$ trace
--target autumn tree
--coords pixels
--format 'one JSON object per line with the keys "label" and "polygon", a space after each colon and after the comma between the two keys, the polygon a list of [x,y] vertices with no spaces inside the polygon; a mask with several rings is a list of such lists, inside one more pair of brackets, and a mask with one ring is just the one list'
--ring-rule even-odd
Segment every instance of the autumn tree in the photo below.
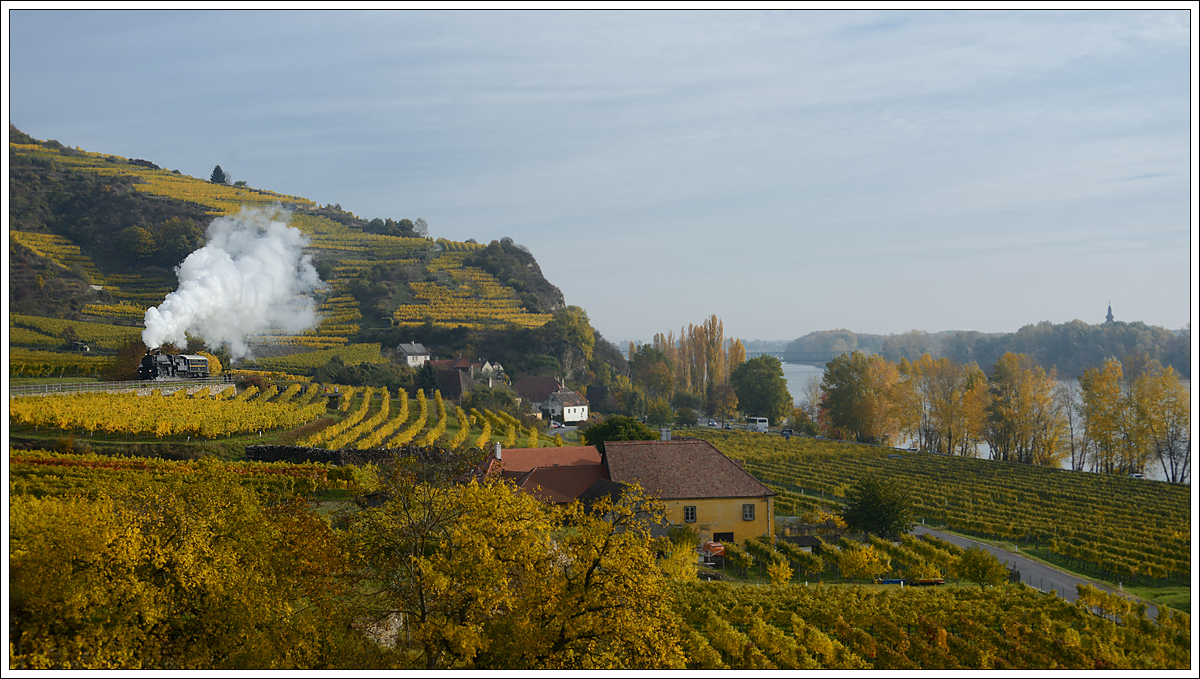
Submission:
{"label": "autumn tree", "polygon": [[982,589],[989,585],[1000,585],[1007,581],[1009,574],[1009,569],[987,550],[980,546],[976,545],[964,551],[955,565],[955,571],[958,577],[979,584]]}
{"label": "autumn tree", "polygon": [[101,371],[102,378],[109,381],[122,381],[138,379],[138,372],[141,360],[145,356],[147,348],[140,338],[127,341],[119,346],[116,354],[112,359]]}
{"label": "autumn tree", "polygon": [[1079,380],[1083,426],[1092,448],[1092,468],[1107,473],[1142,473],[1149,459],[1158,459],[1168,480],[1179,481],[1188,476],[1190,465],[1190,414],[1187,407],[1187,392],[1171,368],[1163,369],[1158,363],[1144,356],[1134,354],[1123,362],[1110,358],[1099,367],[1086,370]]}
{"label": "autumn tree", "polygon": [[671,422],[673,413],[670,405],[667,400],[661,397],[655,397],[648,402],[647,409],[647,423],[652,425],[661,426],[665,425]]}
{"label": "autumn tree", "polygon": [[1181,380],[1170,366],[1145,377],[1147,431],[1154,455],[1161,464],[1165,480],[1175,483],[1183,483],[1190,479],[1190,450],[1191,440],[1189,395]]}
{"label": "autumn tree", "polygon": [[1056,378],[1053,369],[1048,373],[1026,355],[1009,353],[1003,355],[994,366],[989,380],[990,402],[987,408],[986,437],[994,459],[1054,467],[1058,467],[1062,456],[1065,421],[1054,396]]}
{"label": "autumn tree", "polygon": [[[701,324],[681,327],[678,337],[672,332],[655,334],[652,347],[663,352],[671,368],[675,382],[675,394],[684,394],[698,398],[709,398],[715,388],[728,382],[732,371],[745,360],[745,348],[739,339],[725,339],[722,321],[716,315],[712,315]],[[635,353],[631,345],[630,357]]]}
{"label": "autumn tree", "polygon": [[896,365],[877,355],[868,356],[860,352],[840,355],[828,363],[821,382],[821,405],[823,426],[832,437],[855,440],[865,443],[885,444],[907,427],[903,424],[910,411],[900,407],[909,400],[902,390],[909,388],[900,378],[899,370]]}
{"label": "autumn tree", "polygon": [[860,578],[865,579],[873,579],[888,572],[891,567],[889,557],[873,547],[862,545],[843,539],[840,543],[840,552],[838,556],[838,567],[841,576],[850,579]]}
{"label": "autumn tree", "polygon": [[409,655],[412,667],[472,669],[561,669],[570,667],[623,668],[680,667],[683,661],[663,575],[656,562],[648,527],[661,517],[662,508],[632,488],[617,502],[602,498],[589,512],[578,502],[564,508],[542,502],[503,483],[430,484],[394,476],[384,485],[391,499],[385,505],[358,513],[348,530],[357,567],[366,585],[365,609],[383,624],[402,630],[392,638],[397,651]]}
{"label": "autumn tree", "polygon": [[1091,442],[1087,435],[1082,414],[1082,405],[1079,387],[1059,382],[1055,389],[1055,397],[1064,416],[1066,438],[1064,442],[1070,467],[1073,471],[1082,471],[1086,469],[1091,447]]}
{"label": "autumn tree", "polygon": [[911,362],[901,359],[900,369],[909,384],[908,418],[909,430],[922,449],[951,454],[972,455],[983,435],[983,412],[986,405],[986,377],[976,365],[965,366],[944,358],[933,359],[928,353]]}
{"label": "autumn tree", "polygon": [[708,406],[708,414],[721,418],[723,421],[727,419],[732,419],[736,414],[740,405],[734,388],[728,384],[723,384],[714,388],[712,396],[707,402]]}
{"label": "autumn tree", "polygon": [[268,507],[230,472],[208,467],[198,474],[114,478],[95,484],[88,496],[48,497],[14,496],[10,513],[10,662],[12,667],[58,669],[117,668],[211,668],[352,666],[358,663],[387,664],[362,635],[344,633],[352,621],[338,600],[345,560],[327,523],[302,505],[279,498]]}
{"label": "autumn tree", "polygon": [[673,367],[664,350],[653,345],[643,344],[636,347],[631,346],[629,355],[627,360],[631,376],[635,384],[643,388],[647,394],[653,397],[660,397],[670,400],[675,388],[675,379],[673,373]]}
{"label": "autumn tree", "polygon": [[809,375],[802,386],[800,402],[796,404],[799,408],[802,408],[811,421],[815,422],[819,419],[821,396],[821,378],[815,375]]}

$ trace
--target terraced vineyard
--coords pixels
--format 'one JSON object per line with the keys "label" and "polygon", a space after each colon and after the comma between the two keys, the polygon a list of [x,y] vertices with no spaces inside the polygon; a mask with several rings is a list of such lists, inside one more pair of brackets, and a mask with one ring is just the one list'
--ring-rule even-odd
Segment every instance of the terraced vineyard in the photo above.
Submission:
{"label": "terraced vineyard", "polygon": [[[369,233],[362,226],[367,223],[350,213],[331,213],[305,198],[242,186],[218,184],[157,167],[149,162],[66,147],[53,143],[10,143],[10,153],[22,162],[54,172],[69,172],[134,180],[125,185],[136,192],[202,207],[212,217],[234,214],[246,207],[280,206],[288,213],[289,223],[308,237],[308,249],[328,265],[329,297],[320,305],[321,325],[300,335],[269,331],[250,339],[250,344],[295,347],[299,354],[310,349],[330,349],[352,345],[362,330],[363,314],[356,299],[347,293],[355,282],[379,266],[409,270],[383,319],[404,327],[429,322],[442,327],[492,328],[513,326],[532,329],[544,325],[551,316],[527,310],[514,289],[483,270],[463,265],[463,259],[487,246],[478,243]],[[174,274],[159,267],[102,271],[80,246],[61,233],[14,231],[12,241],[62,269],[82,269],[93,289],[108,295],[99,302],[89,301],[78,310],[85,318],[116,324],[140,324],[148,308],[159,305],[177,284]],[[82,375],[95,374],[89,363],[27,355],[28,376],[64,372],[63,360],[72,365],[65,372]],[[49,349],[53,342],[23,329],[17,333],[19,343],[31,349]],[[291,363],[307,363],[310,359],[297,358]]]}
{"label": "terraced vineyard", "polygon": [[550,314],[530,313],[522,307],[515,293],[509,288],[502,286],[495,277],[480,269],[463,265],[463,260],[470,250],[443,253],[430,261],[426,268],[427,273],[436,274],[431,282],[411,282],[410,286],[416,303],[400,305],[392,314],[396,326],[419,325],[429,320],[436,325],[478,328],[509,324],[525,327],[540,327],[550,320]]}
{"label": "terraced vineyard", "polygon": [[81,267],[92,285],[104,285],[104,279],[90,258],[83,254],[80,248],[65,237],[53,234],[33,233],[14,231],[9,233],[11,239],[61,267],[67,269],[77,266]]}
{"label": "terraced vineyard", "polygon": [[1017,542],[1039,548],[1068,565],[1107,578],[1158,585],[1190,582],[1191,566],[1190,496],[1188,486],[982,460],[918,453],[797,437],[787,441],[778,436],[691,428],[682,434],[708,440],[726,455],[741,460],[747,470],[780,494],[776,504],[778,514],[793,514],[837,502],[857,479],[869,473],[896,480],[911,491],[917,517],[929,524],[984,538]]}

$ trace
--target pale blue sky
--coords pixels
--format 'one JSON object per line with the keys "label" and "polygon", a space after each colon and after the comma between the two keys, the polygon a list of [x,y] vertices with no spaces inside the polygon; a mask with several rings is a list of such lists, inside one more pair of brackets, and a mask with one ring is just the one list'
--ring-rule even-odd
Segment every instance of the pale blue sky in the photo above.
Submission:
{"label": "pale blue sky", "polygon": [[837,326],[871,333],[959,329],[1004,332],[1044,320],[1101,322],[1110,300],[1117,318],[1179,328],[1190,319],[1189,157],[1192,86],[1188,12],[965,11],[584,12],[466,11],[16,11],[8,12],[10,122],[36,138],[151,161],[205,179],[218,163],[236,180],[346,208],[361,217],[426,218],[433,236],[484,242],[508,236],[532,250],[548,279],[610,339],[646,339],[717,313],[730,336],[785,340]]}

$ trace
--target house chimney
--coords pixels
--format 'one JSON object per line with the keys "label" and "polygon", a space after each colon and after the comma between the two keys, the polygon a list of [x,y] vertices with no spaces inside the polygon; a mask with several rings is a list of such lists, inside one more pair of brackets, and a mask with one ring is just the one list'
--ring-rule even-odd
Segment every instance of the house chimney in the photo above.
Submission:
{"label": "house chimney", "polygon": [[494,443],[494,456],[497,461],[501,460],[501,456],[502,450],[501,442],[498,441]]}
{"label": "house chimney", "polygon": [[662,427],[660,430],[660,441],[667,442],[671,441],[671,433],[670,429],[666,427]]}

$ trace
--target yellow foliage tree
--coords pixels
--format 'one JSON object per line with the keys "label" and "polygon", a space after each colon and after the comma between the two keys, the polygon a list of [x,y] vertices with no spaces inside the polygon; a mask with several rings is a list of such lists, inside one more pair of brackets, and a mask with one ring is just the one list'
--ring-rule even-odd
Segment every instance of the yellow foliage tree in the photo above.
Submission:
{"label": "yellow foliage tree", "polygon": [[202,474],[133,477],[97,484],[91,497],[14,496],[10,507],[10,668],[81,669],[300,667],[385,662],[364,638],[341,633],[351,622],[330,599],[343,560],[328,524],[299,506],[279,506],[265,511],[254,493],[235,480],[232,473],[206,468]]}
{"label": "yellow foliage tree", "polygon": [[872,579],[888,572],[891,568],[889,557],[870,546],[846,548],[844,545],[838,559],[841,576],[852,579],[857,578]]}
{"label": "yellow foliage tree", "polygon": [[396,649],[412,658],[412,665],[427,668],[682,668],[683,658],[663,576],[656,564],[648,526],[663,511],[635,490],[616,504],[604,499],[589,513],[577,502],[563,509],[543,503],[504,484],[435,485],[411,483],[396,475],[387,486],[391,500],[385,506],[360,513],[349,529],[351,552],[357,555],[357,567],[364,580],[378,584],[377,593],[365,602],[378,617],[396,613],[406,632],[395,639]]}
{"label": "yellow foliage tree", "polygon": [[209,366],[209,376],[215,376],[220,375],[223,370],[223,366],[218,358],[212,354],[202,351],[197,351],[197,355],[204,357],[208,360]]}

